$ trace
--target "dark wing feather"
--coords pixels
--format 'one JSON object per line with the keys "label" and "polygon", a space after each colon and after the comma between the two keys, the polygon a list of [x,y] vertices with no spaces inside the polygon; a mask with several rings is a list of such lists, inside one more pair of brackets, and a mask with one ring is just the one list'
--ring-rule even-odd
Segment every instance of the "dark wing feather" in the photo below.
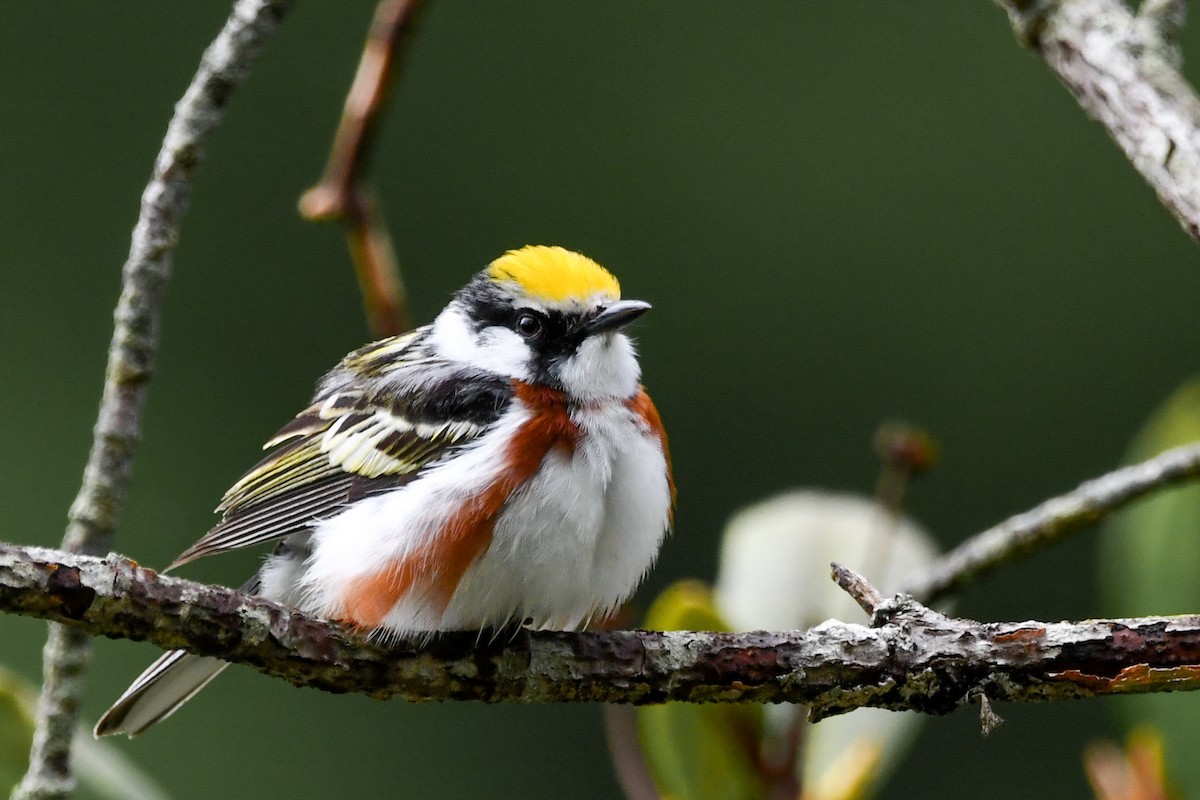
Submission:
{"label": "dark wing feather", "polygon": [[[223,515],[220,522],[172,563],[168,569],[203,556],[264,543],[294,533],[362,497],[399,486],[417,477],[424,466],[481,435],[511,402],[513,391],[509,381],[496,375],[429,358],[418,346],[420,340],[410,334],[399,341],[390,338],[352,353],[324,382],[315,402],[281,430],[266,446],[276,448],[227,491],[217,511]],[[344,376],[348,369],[363,377],[365,386],[352,388]]]}

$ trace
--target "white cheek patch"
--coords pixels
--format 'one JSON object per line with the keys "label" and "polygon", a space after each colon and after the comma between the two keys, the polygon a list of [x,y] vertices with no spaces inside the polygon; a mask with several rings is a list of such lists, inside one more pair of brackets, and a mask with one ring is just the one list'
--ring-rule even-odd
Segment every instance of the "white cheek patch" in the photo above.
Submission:
{"label": "white cheek patch", "polygon": [[531,376],[530,364],[531,352],[527,344],[513,331],[496,326],[487,327],[476,333],[471,322],[460,308],[451,305],[437,317],[432,327],[431,338],[434,348],[443,357],[449,360],[461,362],[519,380],[529,380]]}
{"label": "white cheek patch", "polygon": [[494,326],[483,330],[478,334],[479,351],[482,357],[482,362],[488,369],[518,379],[528,379],[530,375],[529,365],[532,354],[526,342],[512,330]]}

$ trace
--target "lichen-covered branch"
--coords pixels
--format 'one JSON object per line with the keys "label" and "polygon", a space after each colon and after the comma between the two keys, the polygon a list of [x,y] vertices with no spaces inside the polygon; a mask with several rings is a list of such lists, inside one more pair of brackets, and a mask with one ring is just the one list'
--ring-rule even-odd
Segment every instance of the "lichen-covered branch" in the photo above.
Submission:
{"label": "lichen-covered branch", "polygon": [[1174,448],[1144,462],[1119,469],[1082,484],[1071,492],[1049,499],[1033,509],[1017,515],[967,540],[939,559],[917,578],[904,587],[904,591],[922,602],[931,603],[1016,557],[1028,554],[1072,535],[1131,502],[1157,489],[1200,477],[1200,442]]}
{"label": "lichen-covered branch", "polygon": [[[220,121],[233,89],[241,82],[289,5],[291,0],[238,0],[224,28],[205,53],[196,76],[177,105],[143,197],[123,275],[99,413],[81,488],[71,507],[63,547],[70,552],[99,554],[109,550],[132,470],[133,454],[140,437],[141,415],[157,349],[160,309],[183,214],[187,207],[193,175],[203,157],[202,142]],[[12,794],[15,800],[64,797],[71,791],[70,746],[77,722],[84,676],[90,656],[90,640],[77,629],[52,626],[44,652],[43,685],[38,707],[36,731],[28,772]]]}
{"label": "lichen-covered branch", "polygon": [[162,648],[182,648],[245,664],[299,686],[413,700],[475,700],[493,702],[800,702],[816,719],[864,706],[946,713],[983,695],[995,701],[1037,701],[1200,688],[1200,615],[1074,623],[983,623],[947,617],[902,596],[882,600],[874,608],[872,627],[830,621],[807,632],[728,633],[633,631],[578,633],[521,631],[493,638],[471,633],[439,635],[428,642],[374,643],[261,598],[160,575],[115,555],[102,559],[51,550],[0,544],[0,611],[61,621],[89,634],[151,641]]}
{"label": "lichen-covered branch", "polygon": [[1019,39],[1037,53],[1071,92],[1088,115],[1101,124],[1192,238],[1200,242],[1200,98],[1180,72],[1181,55],[1175,38],[1182,23],[1185,0],[1144,0],[1136,15],[1123,0],[995,0],[1008,14]]}

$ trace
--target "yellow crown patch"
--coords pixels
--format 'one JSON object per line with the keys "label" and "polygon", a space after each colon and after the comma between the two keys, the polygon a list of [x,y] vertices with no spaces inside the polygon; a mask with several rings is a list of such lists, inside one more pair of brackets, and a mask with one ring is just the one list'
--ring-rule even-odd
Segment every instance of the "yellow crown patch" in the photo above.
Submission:
{"label": "yellow crown patch", "polygon": [[616,278],[604,268],[586,256],[555,246],[529,246],[509,251],[488,266],[488,275],[493,281],[516,283],[528,296],[547,302],[561,302],[573,299],[589,299],[597,295],[613,300],[620,299],[620,287]]}

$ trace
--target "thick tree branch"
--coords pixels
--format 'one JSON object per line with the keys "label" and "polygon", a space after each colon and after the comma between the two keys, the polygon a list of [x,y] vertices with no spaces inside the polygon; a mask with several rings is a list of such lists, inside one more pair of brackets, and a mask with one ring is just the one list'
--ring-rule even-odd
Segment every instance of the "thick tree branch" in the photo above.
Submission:
{"label": "thick tree branch", "polygon": [[[238,0],[224,28],[202,57],[200,68],[175,110],[144,195],[123,276],[99,413],[80,491],[72,504],[63,545],[67,551],[98,554],[109,550],[132,470],[133,454],[140,437],[141,415],[157,349],[161,305],[182,218],[188,204],[192,177],[203,158],[202,142],[219,123],[233,89],[243,80],[269,35],[275,31],[291,0]],[[90,656],[90,639],[78,629],[52,626],[44,652],[44,680],[37,713],[37,725],[28,771],[12,795],[21,800],[64,797],[71,791],[70,744],[76,728],[84,676]]]}
{"label": "thick tree branch", "polygon": [[967,583],[1017,557],[1031,553],[1080,531],[1115,511],[1157,489],[1200,477],[1200,442],[1174,448],[1144,462],[1119,469],[1084,483],[1071,492],[1048,500],[1031,510],[1015,516],[967,540],[942,557],[918,578],[905,587],[904,591],[922,602],[931,603],[949,594]]}
{"label": "thick tree branch", "polygon": [[864,706],[946,713],[983,695],[994,701],[1037,701],[1200,688],[1200,615],[1072,623],[981,623],[947,617],[899,595],[875,606],[873,628],[831,621],[807,632],[739,633],[616,631],[597,633],[521,632],[488,639],[473,633],[441,635],[428,642],[400,642],[390,646],[364,641],[337,627],[256,597],[161,575],[114,555],[102,559],[57,551],[0,544],[0,610],[64,622],[90,634],[150,641],[163,648],[181,648],[246,664],[300,686],[414,700],[477,700],[493,702],[800,702],[818,719]]}
{"label": "thick tree branch", "polygon": [[1192,238],[1200,242],[1200,98],[1179,71],[1181,55],[1174,39],[1183,20],[1184,0],[1145,0],[1136,16],[1123,0],[995,0],[1008,14],[1019,39],[1033,49],[1073,94],[1083,109],[1102,125]]}

